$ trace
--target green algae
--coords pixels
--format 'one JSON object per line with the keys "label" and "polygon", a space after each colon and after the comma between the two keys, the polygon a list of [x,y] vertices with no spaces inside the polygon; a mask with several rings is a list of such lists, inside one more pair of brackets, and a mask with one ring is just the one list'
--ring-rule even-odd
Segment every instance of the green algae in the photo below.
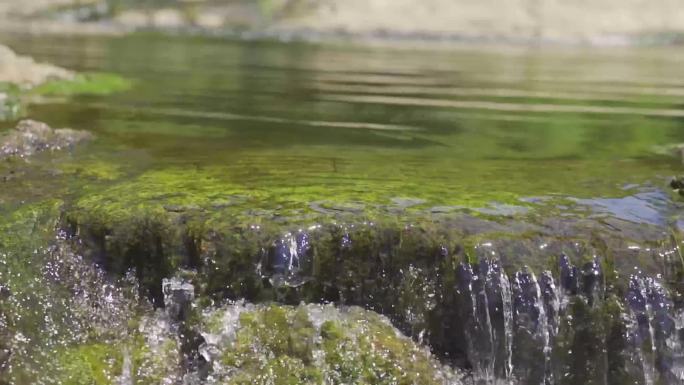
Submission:
{"label": "green algae", "polygon": [[[230,204],[232,196],[238,196],[245,191],[237,188],[221,177],[219,172],[213,172],[189,170],[181,168],[147,172],[130,181],[126,181],[110,186],[99,193],[90,194],[77,201],[75,205],[76,209],[81,210],[87,215],[96,216],[100,215],[113,223],[131,216],[137,212],[162,213],[168,211],[217,207]],[[115,168],[111,168],[109,173],[104,174],[107,178],[116,179]]]}
{"label": "green algae", "polygon": [[0,95],[4,95],[0,100],[0,121],[15,120],[26,114],[27,106],[37,101],[44,103],[44,98],[87,96],[102,96],[125,91],[133,87],[132,81],[116,74],[110,73],[79,73],[68,79],[51,80],[31,88],[22,88],[13,84],[0,82]]}
{"label": "green algae", "polygon": [[71,79],[55,80],[47,82],[31,89],[30,93],[34,95],[51,96],[66,96],[89,95],[106,95],[118,92],[129,90],[133,85],[132,81],[118,75],[110,73],[82,73],[76,75]]}
{"label": "green algae", "polygon": [[0,216],[0,248],[5,252],[15,252],[21,250],[29,250],[37,245],[43,244],[52,237],[59,221],[63,201],[57,199],[53,199],[31,205],[26,205],[14,211],[4,212]]}
{"label": "green algae", "polygon": [[[189,210],[196,209],[218,213],[227,211],[236,216],[249,217],[250,209],[259,208],[273,216],[297,218],[302,216],[329,217],[338,214],[371,215],[386,211],[385,207],[392,205],[393,193],[385,193],[358,185],[334,187],[311,184],[298,187],[272,185],[268,186],[251,186],[232,178],[230,169],[219,167],[204,167],[196,169],[170,167],[159,170],[151,170],[131,179],[119,179],[119,183],[85,196],[76,203],[76,207],[94,215],[100,214],[114,222],[137,211],[162,212],[166,210]],[[481,196],[476,199],[461,196],[455,200],[443,200],[436,191],[429,203],[462,207],[485,206],[493,200]],[[515,197],[506,198],[497,193],[496,198],[499,202],[517,202]],[[412,207],[406,211],[424,210],[427,204],[423,203]],[[116,174],[102,175],[116,180]],[[361,205],[350,205],[354,202],[365,202]],[[320,202],[321,197],[331,198]],[[429,197],[425,191],[421,197]],[[388,185],[387,190],[393,189]]]}
{"label": "green algae", "polygon": [[56,161],[59,171],[67,175],[77,178],[82,181],[94,180],[97,181],[112,181],[121,178],[124,174],[124,172],[119,165],[106,161],[95,159],[88,159],[75,161],[71,159],[66,159],[68,160],[60,162]]}

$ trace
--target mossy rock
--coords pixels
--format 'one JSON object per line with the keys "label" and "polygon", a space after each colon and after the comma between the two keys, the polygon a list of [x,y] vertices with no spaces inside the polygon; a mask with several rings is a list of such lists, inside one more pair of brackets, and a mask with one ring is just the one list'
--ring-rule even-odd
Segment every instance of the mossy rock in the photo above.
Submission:
{"label": "mossy rock", "polygon": [[63,348],[55,354],[57,358],[53,368],[55,384],[82,385],[114,385],[123,383],[134,385],[150,385],[178,381],[182,370],[180,344],[177,338],[171,332],[165,320],[157,315],[143,317],[142,326],[127,337],[109,341],[96,341]]}
{"label": "mossy rock", "polygon": [[[121,275],[134,268],[144,294],[161,307],[161,281],[181,269],[189,269],[197,272],[193,281],[198,296],[208,301],[245,300],[256,303],[276,302],[293,306],[301,302],[362,306],[384,315],[406,335],[429,342],[435,352],[462,366],[468,366],[467,334],[462,327],[468,321],[458,313],[465,305],[458,300],[458,267],[465,262],[476,267],[480,262],[499,258],[502,267],[510,276],[528,266],[534,271],[557,271],[559,254],[569,253],[573,262],[581,265],[595,255],[608,255],[598,259],[607,273],[607,283],[617,290],[620,285],[614,256],[605,254],[606,249],[597,240],[538,238],[532,236],[492,235],[498,245],[492,246],[485,236],[469,233],[447,221],[427,220],[411,221],[391,216],[379,216],[374,220],[338,221],[333,217],[319,217],[319,224],[305,227],[296,222],[250,219],[234,215],[233,207],[212,206],[214,200],[221,198],[225,186],[220,179],[210,179],[210,183],[192,184],[193,178],[186,179],[160,171],[158,175],[146,174],[133,184],[118,184],[101,195],[89,195],[67,209],[68,227],[83,240],[84,254],[112,273]],[[169,196],[162,187],[168,183],[176,185],[175,194]],[[143,199],[137,205],[132,202],[137,197]]]}
{"label": "mossy rock", "polygon": [[121,375],[124,361],[122,347],[116,345],[106,344],[89,344],[75,347],[64,351],[60,355],[60,364],[59,373],[60,381],[66,383],[76,385],[106,385],[115,383],[117,377]]}
{"label": "mossy rock", "polygon": [[227,308],[217,309],[207,315],[203,333],[209,344],[216,376],[222,384],[385,384],[443,384],[446,380],[455,378],[456,373],[445,369],[431,356],[429,352],[398,332],[387,319],[371,311],[366,311],[356,307],[338,308],[328,305],[302,305],[295,307],[276,305],[232,305]]}

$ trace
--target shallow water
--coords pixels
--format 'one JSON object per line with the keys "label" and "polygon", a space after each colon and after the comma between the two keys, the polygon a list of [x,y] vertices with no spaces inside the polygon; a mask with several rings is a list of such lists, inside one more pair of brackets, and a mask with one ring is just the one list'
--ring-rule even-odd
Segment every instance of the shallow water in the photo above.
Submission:
{"label": "shallow water", "polygon": [[[392,206],[392,198],[416,200],[418,208],[480,209],[489,214],[516,214],[527,210],[509,206],[549,206],[549,198],[578,198],[551,206],[572,213],[589,209],[633,222],[668,222],[668,216],[658,210],[641,215],[634,206],[662,206],[660,189],[682,168],[680,160],[663,154],[662,146],[684,142],[681,69],[682,54],[675,49],[609,49],[605,50],[512,48],[423,50],[223,41],[205,39],[140,36],[114,39],[75,38],[10,39],[8,43],[22,53],[77,70],[117,72],[136,81],[130,92],[103,97],[80,97],[73,101],[46,100],[31,107],[28,115],[58,125],[94,131],[100,140],[78,154],[91,160],[108,162],[124,178],[164,167],[210,169],[213,176],[231,184],[236,192],[261,196],[253,205],[266,209],[307,207],[311,201],[354,203],[369,206]],[[608,210],[603,199],[611,199]]]}

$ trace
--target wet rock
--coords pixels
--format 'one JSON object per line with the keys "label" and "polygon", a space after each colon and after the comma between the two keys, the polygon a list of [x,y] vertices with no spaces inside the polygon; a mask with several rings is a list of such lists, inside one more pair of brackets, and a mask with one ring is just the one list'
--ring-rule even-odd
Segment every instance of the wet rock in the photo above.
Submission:
{"label": "wet rock", "polygon": [[[675,177],[671,180],[670,185],[674,192],[678,193],[680,195],[684,196],[684,177],[679,176],[681,177]],[[683,160],[684,162],[684,158],[682,158]]]}
{"label": "wet rock", "polygon": [[552,356],[554,377],[558,379],[560,384],[572,385],[577,384],[585,384],[600,385],[605,384],[607,369],[605,324],[601,308],[589,306],[585,298],[578,295],[570,299],[560,323],[559,332],[555,339]]}
{"label": "wet rock", "polygon": [[250,305],[236,304],[210,311],[203,315],[203,335],[208,343],[200,348],[204,356],[212,365],[211,377],[220,383],[283,384],[317,384],[322,383],[345,384],[375,383],[430,385],[458,383],[459,373],[443,367],[430,354],[393,328],[387,319],[372,312],[356,307],[336,307],[329,305],[301,305],[297,307],[270,305]]}
{"label": "wet rock", "polygon": [[44,123],[32,120],[22,120],[17,125],[15,129],[0,137],[0,159],[11,156],[23,157],[27,157],[39,152],[46,151],[53,151],[71,148],[79,143],[91,140],[93,136],[89,132],[74,130],[66,128],[60,129],[53,129]]}
{"label": "wet rock", "polygon": [[195,297],[195,293],[194,286],[190,283],[178,278],[172,278],[168,279],[164,278],[162,282],[162,289],[164,300],[165,310],[172,321],[179,322],[184,321],[188,318],[193,301]]}
{"label": "wet rock", "polygon": [[[192,213],[167,213],[162,217],[126,222],[118,228],[101,228],[97,239],[108,271],[120,274],[134,268],[142,287],[162,286],[162,279],[185,267],[182,255],[192,252],[193,268],[197,271],[195,291],[196,297],[218,303],[225,300],[288,304],[332,302],[340,306],[361,306],[384,315],[402,332],[418,341],[428,342],[435,353],[448,362],[471,371],[474,379],[486,381],[502,378],[519,383],[620,384],[621,379],[638,376],[644,370],[634,361],[643,350],[634,348],[626,337],[629,330],[625,312],[629,302],[621,291],[619,300],[612,298],[616,289],[605,285],[601,258],[585,258],[596,253],[566,242],[551,251],[539,249],[528,260],[535,266],[510,275],[503,270],[519,266],[529,248],[513,247],[494,253],[494,247],[478,248],[479,253],[465,252],[461,234],[443,226],[362,223],[316,225],[301,231],[283,232],[282,227],[252,226],[229,226],[213,229],[203,228],[193,221]],[[662,350],[662,367],[675,367],[679,359],[671,345],[675,334],[665,314],[673,311],[660,291],[644,294],[649,311],[644,310],[650,328],[663,330],[661,341],[652,351]],[[562,251],[569,252],[557,261],[548,259]],[[182,350],[192,349],[193,343],[182,343]],[[191,247],[182,239],[192,233]],[[83,227],[79,233],[86,237],[88,227]]]}
{"label": "wet rock", "polygon": [[151,314],[135,321],[139,322],[138,330],[134,331],[130,337],[112,341],[97,341],[78,344],[64,348],[54,357],[55,364],[48,379],[44,373],[39,377],[48,384],[95,384],[99,385],[114,384],[120,385],[139,384],[182,384],[183,377],[181,361],[182,357],[177,336],[166,318],[159,313]]}

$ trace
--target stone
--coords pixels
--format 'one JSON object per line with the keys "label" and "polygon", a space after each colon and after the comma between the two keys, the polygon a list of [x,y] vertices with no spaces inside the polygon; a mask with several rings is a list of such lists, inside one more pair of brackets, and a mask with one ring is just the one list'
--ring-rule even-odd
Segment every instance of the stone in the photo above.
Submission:
{"label": "stone", "polygon": [[331,305],[303,304],[297,306],[236,304],[204,312],[201,323],[202,333],[207,341],[200,349],[213,368],[212,377],[220,383],[241,384],[412,384],[420,385],[459,384],[462,373],[442,366],[430,352],[403,335],[393,327],[388,319],[373,312],[357,307],[336,307]]}
{"label": "stone", "polygon": [[35,120],[22,120],[17,125],[15,129],[0,137],[0,159],[12,156],[24,158],[43,151],[53,151],[70,148],[79,143],[91,140],[94,137],[88,132],[66,128],[60,129],[53,129],[46,124]]}
{"label": "stone", "polygon": [[190,283],[178,278],[162,279],[162,290],[164,297],[164,304],[167,313],[172,320],[177,322],[184,321],[187,317],[190,311],[191,304],[195,297],[194,286]]}

